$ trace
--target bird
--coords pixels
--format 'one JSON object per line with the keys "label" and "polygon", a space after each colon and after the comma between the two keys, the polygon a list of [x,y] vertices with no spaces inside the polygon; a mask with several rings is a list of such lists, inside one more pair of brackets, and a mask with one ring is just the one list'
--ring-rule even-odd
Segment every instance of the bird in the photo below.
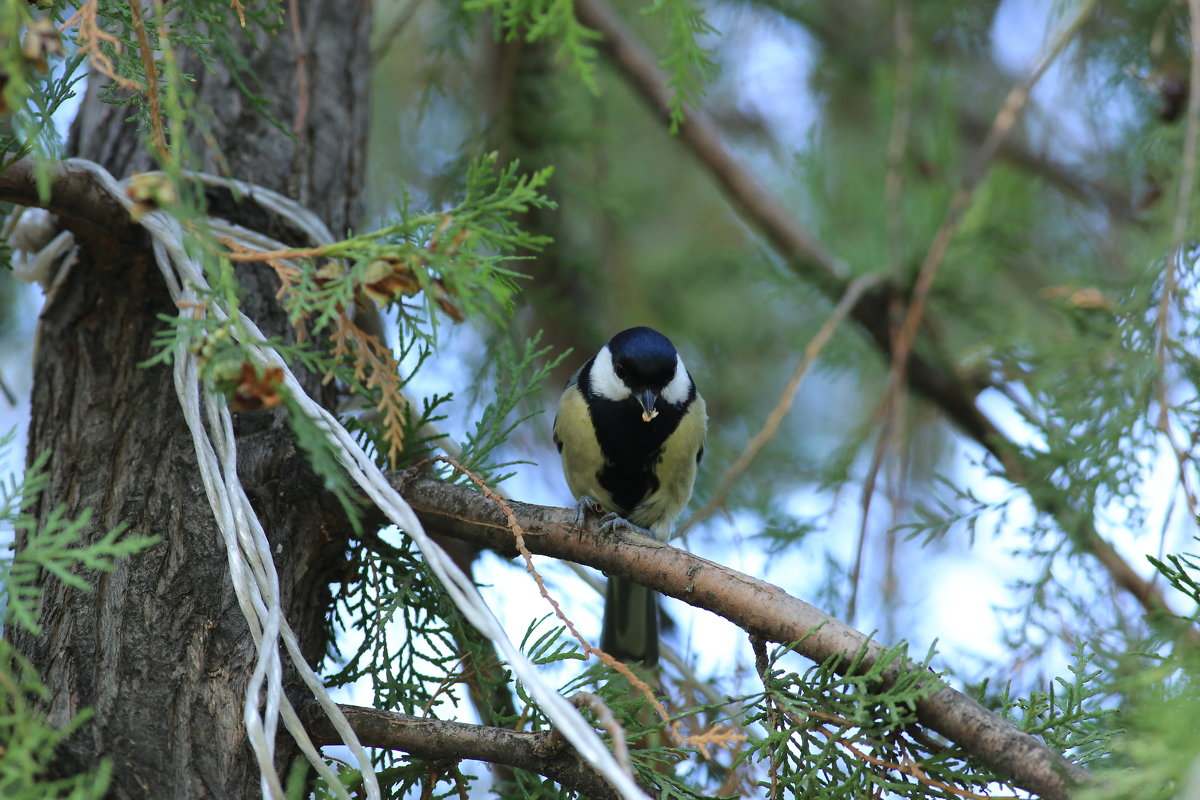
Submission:
{"label": "bird", "polygon": [[[706,440],[707,408],[671,339],[649,327],[639,326],[618,332],[570,378],[559,400],[552,435],[559,454],[567,484],[577,501],[577,524],[582,524],[588,509],[598,507],[607,513],[602,522],[602,531],[625,526],[666,542],[675,521],[689,501]],[[607,582],[600,648],[623,662],[655,667],[659,656],[658,593],[625,579],[613,577]]]}

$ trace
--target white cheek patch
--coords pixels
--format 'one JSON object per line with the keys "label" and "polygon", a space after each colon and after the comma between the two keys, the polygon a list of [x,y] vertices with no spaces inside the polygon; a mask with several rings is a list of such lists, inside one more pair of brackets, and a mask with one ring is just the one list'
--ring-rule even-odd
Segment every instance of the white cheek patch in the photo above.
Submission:
{"label": "white cheek patch", "polygon": [[620,401],[631,397],[631,391],[617,376],[614,370],[611,352],[606,344],[595,356],[589,376],[589,388],[593,394],[614,401]]}
{"label": "white cheek patch", "polygon": [[661,394],[663,400],[672,405],[681,405],[687,400],[691,390],[692,382],[681,359],[677,354],[674,375]]}

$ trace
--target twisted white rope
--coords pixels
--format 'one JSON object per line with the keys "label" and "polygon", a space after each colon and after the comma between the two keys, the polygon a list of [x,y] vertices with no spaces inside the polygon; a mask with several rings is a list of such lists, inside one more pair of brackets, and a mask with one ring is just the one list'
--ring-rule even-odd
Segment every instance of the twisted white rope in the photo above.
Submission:
{"label": "twisted white rope", "polygon": [[[339,709],[303,657],[295,635],[281,612],[278,578],[266,536],[236,475],[236,446],[230,413],[223,397],[207,386],[201,395],[198,357],[180,344],[174,355],[174,383],[195,446],[202,480],[227,551],[235,594],[256,644],[258,657],[247,691],[244,716],[248,737],[260,768],[264,797],[283,800],[284,792],[274,765],[274,741],[280,717],[310,762],[338,796],[349,799],[346,790],[316,750],[282,690],[282,663],[279,648],[281,640],[295,667],[359,763],[368,797],[377,800],[380,790],[368,756]],[[550,720],[584,758],[606,777],[624,798],[647,800],[631,775],[622,770],[596,732],[575,707],[544,680],[533,663],[512,642],[471,581],[427,535],[415,513],[334,416],[308,396],[276,350],[256,343],[267,340],[250,320],[237,311],[239,324],[252,340],[245,343],[261,366],[281,368],[286,386],[302,412],[326,432],[342,467],[388,518],[413,538],[464,617],[494,643]],[[183,231],[176,220],[165,212],[145,213],[139,220],[152,237],[155,256],[173,299],[182,308],[191,308],[207,285],[201,265],[185,251]],[[317,246],[334,240],[318,217],[293,201],[261,187],[198,174],[196,178],[240,192],[307,232]],[[99,165],[82,159],[69,159],[67,166],[88,171],[105,191],[127,208],[133,207],[119,183]],[[250,247],[273,250],[279,245],[251,232],[212,220],[212,225]],[[207,312],[226,319],[228,310],[210,302]]]}

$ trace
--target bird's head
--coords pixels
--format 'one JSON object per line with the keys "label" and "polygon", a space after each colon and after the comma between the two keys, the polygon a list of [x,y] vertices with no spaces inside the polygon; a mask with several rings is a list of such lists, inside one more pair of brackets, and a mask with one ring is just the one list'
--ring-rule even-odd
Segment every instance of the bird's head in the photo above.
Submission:
{"label": "bird's head", "polygon": [[686,402],[692,390],[692,382],[675,347],[666,336],[648,327],[634,327],[616,334],[598,353],[591,368],[590,389],[595,395],[618,402],[633,398],[640,408],[643,421],[650,422],[657,416],[662,403],[678,405]]}

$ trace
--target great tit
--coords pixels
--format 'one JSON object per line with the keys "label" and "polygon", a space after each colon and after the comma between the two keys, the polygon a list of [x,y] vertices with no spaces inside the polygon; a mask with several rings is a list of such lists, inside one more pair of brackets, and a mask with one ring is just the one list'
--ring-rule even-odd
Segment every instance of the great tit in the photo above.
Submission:
{"label": "great tit", "polygon": [[[604,525],[638,528],[662,541],[668,540],[672,526],[690,498],[706,438],[707,418],[705,405],[671,340],[649,327],[635,327],[619,332],[571,377],[560,399],[554,425],[554,441],[560,454],[567,483],[578,502],[581,518],[588,506],[598,505],[609,514]],[[607,584],[601,648],[620,660],[654,666],[658,659],[658,594],[638,584],[614,577]]]}

